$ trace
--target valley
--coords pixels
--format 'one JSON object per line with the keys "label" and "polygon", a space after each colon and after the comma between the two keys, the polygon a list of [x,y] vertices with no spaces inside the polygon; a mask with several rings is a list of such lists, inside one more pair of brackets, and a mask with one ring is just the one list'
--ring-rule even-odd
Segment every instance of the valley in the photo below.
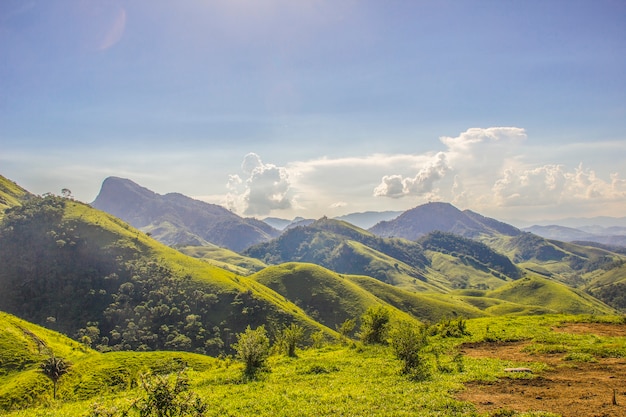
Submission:
{"label": "valley", "polygon": [[[626,256],[611,247],[547,239],[470,211],[462,211],[447,203],[429,203],[379,223],[367,230],[340,219],[323,218],[278,230],[258,220],[241,218],[230,212],[174,193],[163,197],[122,178],[107,179],[93,206],[56,195],[37,196],[0,176],[0,200],[5,205],[0,216],[0,270],[3,356],[0,360],[0,408],[15,415],[88,415],[119,415],[143,394],[139,382],[143,375],[185,372],[191,390],[212,406],[206,415],[292,415],[296,409],[303,415],[411,415],[418,408],[421,415],[504,415],[514,401],[497,390],[535,393],[535,389],[557,389],[567,369],[609,373],[600,378],[619,379],[620,358],[626,357],[623,289],[626,284]],[[237,359],[240,338],[249,328],[265,330],[272,349],[266,372],[251,381],[241,380],[241,364]],[[405,327],[422,333],[424,346],[419,350],[420,378],[403,374],[396,346]],[[50,355],[62,357],[73,365],[59,380],[59,399],[50,398],[50,384],[37,366]],[[363,338],[369,313],[383,311],[391,332],[374,344]],[[569,410],[549,402],[539,403],[528,400],[513,411],[530,415],[571,415]],[[281,344],[288,326],[297,331],[297,356],[281,355]],[[509,376],[503,368],[523,365],[532,368],[532,375]],[[471,393],[493,388],[493,400],[487,401]],[[272,393],[262,400],[255,393],[265,387]],[[626,403],[617,386],[617,404]],[[605,415],[620,415],[617,407]],[[343,388],[325,392],[323,386]]]}

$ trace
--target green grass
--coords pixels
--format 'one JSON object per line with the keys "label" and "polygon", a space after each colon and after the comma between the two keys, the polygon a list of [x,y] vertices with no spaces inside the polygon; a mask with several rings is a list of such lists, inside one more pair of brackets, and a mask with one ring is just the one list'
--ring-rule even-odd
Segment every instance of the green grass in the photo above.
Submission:
{"label": "green grass", "polygon": [[[487,292],[487,296],[534,308],[537,312],[542,314],[546,312],[572,314],[587,314],[591,313],[602,314],[616,314],[615,310],[583,292],[570,288],[565,285],[537,276],[529,275],[493,291]],[[522,311],[522,313],[528,314],[528,312]]]}
{"label": "green grass", "polygon": [[15,206],[20,205],[20,200],[29,193],[24,189],[8,179],[0,175],[0,219],[2,219],[4,210],[7,208]]}
{"label": "green grass", "polygon": [[[133,400],[144,395],[137,385],[137,376],[148,370],[157,373],[176,372],[187,364],[191,387],[209,407],[208,416],[257,416],[262,417],[305,416],[481,416],[472,405],[455,400],[455,393],[463,389],[463,383],[470,381],[494,382],[506,376],[503,368],[515,366],[531,367],[533,375],[515,375],[514,378],[535,378],[548,369],[540,360],[520,363],[493,358],[477,359],[464,357],[462,370],[454,368],[452,359],[463,342],[527,340],[529,344],[529,353],[555,351],[564,355],[564,363],[571,361],[586,362],[602,357],[626,357],[626,338],[555,332],[554,329],[571,322],[598,321],[624,323],[624,317],[556,315],[539,316],[489,317],[467,320],[468,335],[461,338],[447,338],[431,337],[429,352],[438,351],[440,369],[447,368],[446,372],[439,371],[433,353],[423,354],[432,377],[419,383],[400,373],[402,365],[387,346],[329,345],[314,349],[297,350],[297,358],[270,356],[268,371],[261,374],[258,380],[247,382],[242,381],[242,365],[229,358],[217,359],[195,354],[171,352],[136,353],[132,352],[116,353],[75,352],[72,370],[59,381],[59,400],[52,401],[46,379],[34,368],[12,373],[21,377],[13,380],[4,379],[0,389],[0,401],[21,396],[35,402],[29,407],[6,414],[11,417],[86,416],[96,408],[103,412],[129,408]],[[539,410],[518,415],[550,415]],[[31,325],[31,329],[39,335],[41,330]],[[64,352],[72,352],[72,344]]]}
{"label": "green grass", "polygon": [[257,259],[244,256],[230,250],[209,244],[205,246],[192,246],[176,247],[176,249],[185,254],[192,257],[201,259],[209,263],[224,269],[246,276],[250,275],[261,270],[267,266],[261,261]]}
{"label": "green grass", "polygon": [[384,305],[389,308],[393,317],[400,319],[410,320],[411,316],[382,300],[353,282],[352,277],[335,273],[325,268],[313,264],[301,263],[288,263],[269,267],[252,276],[251,279],[270,288],[304,309],[309,315],[330,328],[334,328],[348,319],[358,318],[370,307],[377,305]]}

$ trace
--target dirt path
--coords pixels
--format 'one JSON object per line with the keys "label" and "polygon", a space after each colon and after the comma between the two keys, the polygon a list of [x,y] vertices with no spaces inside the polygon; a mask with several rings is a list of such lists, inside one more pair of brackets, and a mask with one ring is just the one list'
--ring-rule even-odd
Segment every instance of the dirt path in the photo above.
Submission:
{"label": "dirt path", "polygon": [[[626,358],[598,358],[596,363],[562,361],[563,354],[531,355],[523,351],[526,343],[516,342],[514,343],[484,343],[464,345],[463,351],[469,358],[493,357],[518,362],[542,362],[549,365],[549,369],[532,379],[503,378],[493,384],[473,382],[466,385],[466,390],[458,394],[459,399],[474,403],[479,411],[493,413],[503,409],[519,411],[540,411],[556,413],[566,417],[626,417]],[[591,333],[600,336],[626,336],[626,326],[586,323],[576,323],[553,330],[575,333]],[[613,404],[614,392],[617,405]]]}

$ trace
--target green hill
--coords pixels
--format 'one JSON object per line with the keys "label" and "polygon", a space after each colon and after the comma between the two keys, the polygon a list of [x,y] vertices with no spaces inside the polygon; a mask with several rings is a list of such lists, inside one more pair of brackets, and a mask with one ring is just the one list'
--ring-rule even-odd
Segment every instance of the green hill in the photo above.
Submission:
{"label": "green hill", "polygon": [[280,325],[291,322],[301,323],[309,332],[322,330],[330,334],[334,333],[306,315],[302,310],[273,291],[254,281],[188,256],[166,246],[112,216],[75,201],[50,196],[33,198],[23,205],[8,212],[0,226],[0,282],[2,290],[0,309],[77,338],[87,335],[94,346],[102,350],[159,349],[196,351],[214,354],[228,350],[236,334],[249,325]]}
{"label": "green hill", "polygon": [[201,259],[211,264],[226,270],[234,272],[240,275],[247,276],[259,271],[267,266],[264,263],[257,259],[244,256],[228,249],[218,247],[214,245],[209,244],[204,246],[190,246],[174,247],[179,251],[189,256]]}
{"label": "green hill", "polygon": [[349,275],[346,278],[383,301],[399,309],[408,313],[424,322],[431,323],[436,322],[444,318],[460,316],[467,317],[476,317],[485,315],[485,313],[471,305],[466,303],[455,295],[424,293],[418,293],[402,289],[379,281],[370,277]]}
{"label": "green hill", "polygon": [[[456,288],[496,288],[508,280],[518,278],[522,273],[509,259],[481,243],[450,234],[434,233],[425,237],[421,243],[397,238],[382,238],[344,222],[323,218],[309,225],[288,230],[277,239],[248,248],[244,253],[270,264],[278,264],[288,262],[305,262],[314,263],[340,273],[371,276],[381,281],[412,291],[444,293]],[[444,253],[448,256],[436,256]]]}
{"label": "green hill", "polygon": [[[507,301],[528,307],[520,312],[526,314],[532,313],[527,308],[536,308],[542,313],[548,312],[553,313],[578,314],[616,314],[615,310],[591,296],[578,290],[570,288],[565,285],[542,277],[530,275],[500,288],[486,293],[486,297]],[[485,311],[497,314],[508,314],[512,312],[489,308]]]}
{"label": "green hill", "polygon": [[189,367],[199,371],[205,370],[215,367],[216,359],[201,355],[182,352],[114,352],[103,354],[90,349],[83,345],[58,333],[33,324],[6,313],[0,311],[0,410],[8,410],[49,403],[52,395],[52,382],[40,370],[40,364],[53,355],[64,360],[70,364],[69,372],[60,379],[57,397],[63,401],[88,399],[103,395],[127,390],[134,385],[139,374],[148,371],[159,373],[173,372]]}
{"label": "green hill", "polygon": [[404,310],[400,310],[382,300],[360,286],[355,284],[350,277],[338,274],[322,267],[313,264],[299,263],[288,263],[269,267],[255,274],[251,278],[279,293],[305,310],[309,315],[330,328],[334,328],[341,324],[348,319],[358,318],[370,307],[377,305],[385,305],[392,311],[392,315],[405,319],[409,318]]}
{"label": "green hill", "polygon": [[2,219],[4,210],[10,207],[18,206],[23,198],[30,193],[15,183],[0,175],[0,219]]}

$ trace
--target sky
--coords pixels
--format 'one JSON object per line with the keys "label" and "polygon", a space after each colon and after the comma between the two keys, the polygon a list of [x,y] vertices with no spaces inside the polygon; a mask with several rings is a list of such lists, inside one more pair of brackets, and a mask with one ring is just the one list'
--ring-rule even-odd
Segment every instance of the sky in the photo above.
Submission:
{"label": "sky", "polygon": [[294,0],[1,0],[0,5],[0,173],[37,195],[69,188],[77,200],[92,202],[107,176],[125,177],[158,193],[178,192],[207,202],[224,205],[244,217],[315,218],[367,211],[406,210],[430,201],[442,201],[498,219],[529,222],[569,217],[626,216],[626,2],[622,0],[429,1]]}

